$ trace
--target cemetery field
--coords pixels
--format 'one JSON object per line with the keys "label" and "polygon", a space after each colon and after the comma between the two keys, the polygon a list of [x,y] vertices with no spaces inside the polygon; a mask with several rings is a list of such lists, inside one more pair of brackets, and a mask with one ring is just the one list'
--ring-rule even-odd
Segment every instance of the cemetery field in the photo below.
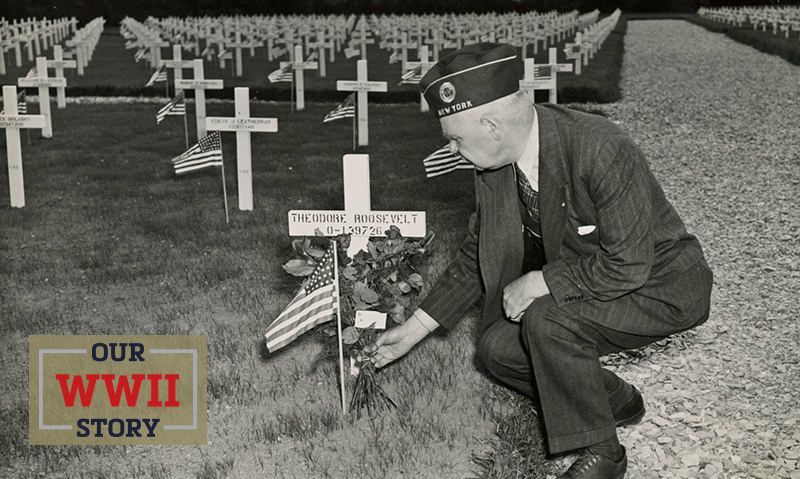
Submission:
{"label": "cemetery field", "polygon": [[[237,477],[395,477],[398,470],[420,478],[434,470],[462,478],[474,468],[469,455],[486,450],[494,430],[493,417],[511,412],[503,390],[492,387],[473,365],[472,319],[448,336],[435,336],[404,360],[378,374],[399,408],[376,420],[341,420],[335,363],[325,360],[315,369],[312,361],[321,350],[318,332],[310,332],[269,358],[263,346],[263,330],[291,299],[300,283],[280,268],[291,256],[286,214],[289,209],[337,209],[343,207],[341,157],[351,151],[350,125],[346,120],[322,125],[321,119],[334,104],[312,105],[306,112],[290,114],[288,104],[253,103],[252,116],[279,116],[279,134],[253,136],[254,212],[236,210],[235,145],[233,134],[222,134],[232,222],[225,225],[220,177],[216,168],[175,179],[169,159],[185,150],[181,118],[171,116],[157,128],[153,116],[158,104],[70,104],[67,110],[54,110],[54,139],[45,142],[35,130],[29,147],[22,132],[26,208],[9,208],[5,186],[0,211],[0,335],[3,344],[0,419],[7,430],[0,440],[0,475],[7,477],[225,477],[230,473]],[[208,389],[209,447],[29,447],[27,441],[27,336],[33,334],[188,334],[208,336]],[[436,233],[430,274],[440,271],[458,246],[474,202],[471,172],[465,171],[426,181],[421,159],[443,144],[435,118],[418,113],[418,106],[370,106],[372,201],[375,209],[428,210],[428,228]],[[208,104],[209,115],[232,115],[233,102]],[[0,186],[8,184],[6,168],[0,172]]]}
{"label": "cemetery field", "polygon": [[[108,27],[104,32],[84,76],[78,76],[73,69],[66,72],[68,95],[137,96],[165,96],[164,83],[157,83],[151,87],[143,87],[152,73],[147,61],[134,62],[134,50],[126,50],[118,28]],[[558,76],[558,90],[562,102],[590,101],[609,102],[618,100],[620,95],[618,86],[623,52],[623,40],[626,22],[623,18],[579,76],[564,72]],[[280,67],[279,61],[287,61],[287,56],[268,62],[265,47],[260,47],[252,57],[249,49],[242,50],[243,77],[236,77],[230,61],[226,63],[227,67],[223,69],[216,58],[205,62],[205,77],[211,79],[224,79],[226,90],[206,92],[208,97],[231,98],[233,86],[250,86],[252,97],[264,100],[290,101],[290,83],[269,83],[266,75]],[[369,45],[367,55],[369,63],[369,80],[387,81],[388,93],[371,97],[370,102],[413,102],[419,99],[417,85],[400,85],[401,63],[388,64],[388,59],[391,51],[379,49],[376,45]],[[304,78],[307,101],[341,101],[347,94],[336,91],[336,80],[355,79],[357,56],[348,60],[342,52],[337,52],[334,63],[327,62],[327,76],[321,79],[317,71],[306,71]],[[7,75],[0,75],[0,83],[7,84],[15,82],[18,77],[24,77],[32,65],[25,57],[22,67],[17,68],[12,60],[7,60]],[[567,62],[562,49],[571,37],[556,44],[559,63]],[[547,61],[547,50],[540,48],[534,60],[542,63]],[[173,58],[171,49],[163,48],[164,59]],[[183,53],[183,60],[195,58],[191,50]],[[409,52],[409,61],[416,60],[416,49]],[[185,70],[184,78],[191,78],[191,70]],[[547,98],[546,92],[540,92],[542,102]],[[442,56],[454,50],[442,50]]]}

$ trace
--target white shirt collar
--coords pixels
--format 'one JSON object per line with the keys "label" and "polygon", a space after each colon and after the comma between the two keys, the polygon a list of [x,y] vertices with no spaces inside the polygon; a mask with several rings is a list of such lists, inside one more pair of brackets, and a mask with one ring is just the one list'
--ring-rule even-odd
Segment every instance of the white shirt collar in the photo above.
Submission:
{"label": "white shirt collar", "polygon": [[527,144],[520,158],[517,162],[518,168],[524,173],[534,190],[538,190],[538,175],[539,153],[539,139],[538,116],[534,108],[534,115],[530,134],[528,138]]}

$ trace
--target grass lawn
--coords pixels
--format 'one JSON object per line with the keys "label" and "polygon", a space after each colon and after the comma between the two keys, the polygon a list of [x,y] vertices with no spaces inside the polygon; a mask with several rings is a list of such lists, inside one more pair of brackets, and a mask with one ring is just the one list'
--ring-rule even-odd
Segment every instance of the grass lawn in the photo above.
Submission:
{"label": "grass lawn", "polygon": [[[0,437],[0,476],[7,477],[349,477],[464,477],[475,473],[474,454],[485,457],[513,419],[528,407],[526,402],[490,382],[474,364],[474,313],[452,332],[431,337],[404,359],[379,373],[379,379],[400,407],[375,419],[340,418],[335,363],[325,361],[315,368],[311,361],[323,348],[318,332],[311,332],[272,356],[263,347],[263,330],[290,300],[299,284],[280,267],[291,256],[286,214],[289,209],[342,208],[341,156],[352,151],[349,122],[320,123],[333,104],[313,104],[303,113],[290,113],[288,104],[260,103],[252,105],[252,116],[278,116],[280,133],[252,135],[255,211],[236,211],[235,135],[223,134],[227,184],[232,208],[230,226],[225,225],[218,169],[175,178],[169,160],[184,150],[182,122],[173,116],[157,127],[153,118],[157,104],[70,105],[67,110],[54,110],[54,140],[42,140],[35,131],[29,146],[22,134],[26,208],[9,208],[7,170],[0,167],[0,363],[0,419],[6,432]],[[209,446],[66,447],[30,447],[27,443],[27,336],[34,334],[195,334],[208,336],[208,390]],[[426,181],[420,160],[443,143],[436,120],[411,104],[403,106],[371,105],[371,166],[373,208],[427,210],[429,228],[437,233],[428,279],[439,273],[457,248],[474,202],[471,172],[465,171]],[[541,442],[536,421],[529,415],[528,454],[522,459],[513,448],[494,457],[495,478],[524,460],[531,477],[542,477]],[[209,115],[232,115],[232,102],[209,104]]]}

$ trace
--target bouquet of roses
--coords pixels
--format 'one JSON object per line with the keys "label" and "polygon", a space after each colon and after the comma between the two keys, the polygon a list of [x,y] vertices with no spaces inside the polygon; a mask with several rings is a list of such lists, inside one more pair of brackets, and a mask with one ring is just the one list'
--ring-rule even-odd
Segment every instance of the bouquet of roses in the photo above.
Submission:
{"label": "bouquet of roses", "polygon": [[[413,311],[412,307],[423,287],[424,281],[420,268],[429,256],[434,234],[430,231],[423,239],[404,238],[397,227],[391,226],[384,237],[371,237],[367,243],[367,250],[359,251],[352,259],[346,254],[351,240],[349,235],[335,236],[337,247],[340,311],[343,330],[342,335],[345,356],[353,358],[358,371],[350,410],[360,417],[362,409],[366,408],[369,415],[382,408],[395,406],[394,401],[384,392],[375,379],[375,368],[364,348],[373,342],[378,332],[368,326],[356,327],[357,311],[373,311],[387,314],[393,324],[402,324]],[[297,239],[292,242],[295,258],[282,265],[288,273],[300,277],[306,277],[313,272],[323,257],[331,238],[318,236]],[[335,325],[322,328],[322,337],[333,338],[338,334]],[[313,364],[331,357],[336,350],[335,345],[322,352]],[[387,321],[387,328],[392,325]]]}

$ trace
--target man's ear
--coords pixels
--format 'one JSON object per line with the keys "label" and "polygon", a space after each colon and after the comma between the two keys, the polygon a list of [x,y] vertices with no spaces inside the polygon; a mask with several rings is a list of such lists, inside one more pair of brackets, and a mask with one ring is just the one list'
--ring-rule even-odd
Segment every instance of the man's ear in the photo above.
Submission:
{"label": "man's ear", "polygon": [[480,122],[481,124],[492,137],[496,140],[500,140],[502,133],[502,126],[500,120],[494,115],[492,114],[482,115]]}

